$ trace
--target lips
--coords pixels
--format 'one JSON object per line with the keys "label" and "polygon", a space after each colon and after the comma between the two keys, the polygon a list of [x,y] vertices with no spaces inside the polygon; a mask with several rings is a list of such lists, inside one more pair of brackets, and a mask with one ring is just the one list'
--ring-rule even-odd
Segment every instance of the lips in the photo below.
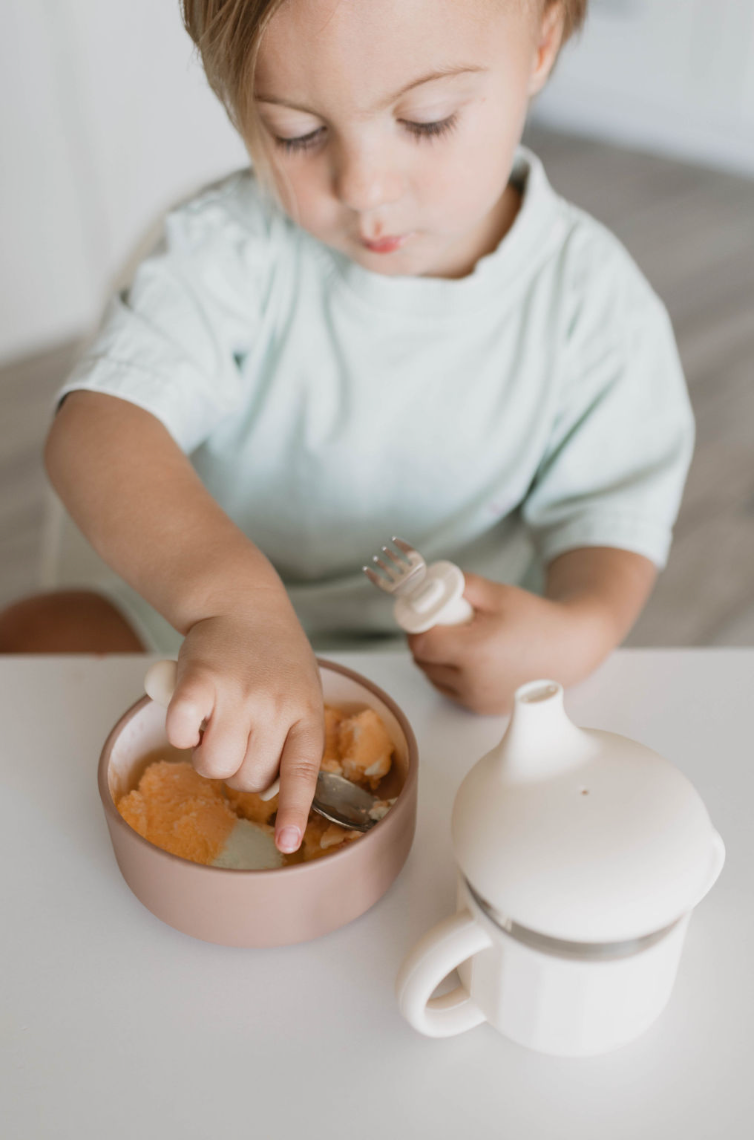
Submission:
{"label": "lips", "polygon": [[383,237],[377,240],[369,240],[362,236],[360,240],[364,247],[372,252],[380,254],[385,254],[393,252],[403,247],[411,237],[412,233],[400,235]]}

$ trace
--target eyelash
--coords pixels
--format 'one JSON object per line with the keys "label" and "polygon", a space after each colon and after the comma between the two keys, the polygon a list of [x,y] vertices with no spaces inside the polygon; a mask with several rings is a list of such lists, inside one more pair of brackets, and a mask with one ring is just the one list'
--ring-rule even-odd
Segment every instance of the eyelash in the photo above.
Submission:
{"label": "eyelash", "polygon": [[275,144],[288,153],[303,151],[309,150],[317,144],[324,128],[317,128],[316,130],[305,135],[290,139],[274,136]]}
{"label": "eyelash", "polygon": [[[401,120],[402,124],[413,137],[417,140],[425,139],[431,141],[448,134],[457,126],[457,115],[453,114],[444,120],[426,123],[417,123]],[[275,144],[288,153],[303,152],[311,149],[317,145],[325,128],[321,127],[308,134],[290,139],[274,136]]]}
{"label": "eyelash", "polygon": [[403,124],[412,135],[418,139],[427,139],[431,140],[451,133],[457,125],[457,120],[458,116],[454,113],[444,120],[426,123],[414,123],[403,120]]}

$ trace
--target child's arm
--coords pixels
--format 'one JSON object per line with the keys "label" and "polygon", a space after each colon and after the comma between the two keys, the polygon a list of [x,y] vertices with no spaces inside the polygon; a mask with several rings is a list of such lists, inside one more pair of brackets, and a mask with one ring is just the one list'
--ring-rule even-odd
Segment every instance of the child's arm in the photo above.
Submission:
{"label": "child's arm", "polygon": [[466,574],[465,596],[476,610],[474,620],[467,626],[441,627],[408,638],[414,659],[437,689],[469,708],[480,713],[499,714],[509,711],[513,691],[525,681],[548,677],[569,686],[585,678],[624,638],[641,611],[653,587],[657,572],[654,564],[643,556],[619,549],[596,547],[572,550],[556,558],[548,567],[546,597],[540,597],[517,587],[499,584],[473,574]]}
{"label": "child's arm", "polygon": [[45,455],[49,476],[70,514],[101,556],[185,637],[179,656],[177,687],[166,718],[170,742],[181,749],[198,745],[201,720],[208,724],[194,758],[195,767],[204,775],[228,780],[245,790],[261,790],[270,784],[281,766],[281,786],[275,838],[281,848],[295,850],[280,837],[286,827],[304,831],[323,748],[323,702],[316,660],[282,584],[270,563],[217,505],[159,419],[125,399],[80,390],[66,397],[49,433]]}

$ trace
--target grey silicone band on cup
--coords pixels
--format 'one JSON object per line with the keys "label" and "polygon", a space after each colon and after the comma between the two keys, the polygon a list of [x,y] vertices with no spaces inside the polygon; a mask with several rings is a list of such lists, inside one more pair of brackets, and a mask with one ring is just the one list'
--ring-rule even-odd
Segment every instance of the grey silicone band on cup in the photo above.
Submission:
{"label": "grey silicone band on cup", "polygon": [[475,904],[488,920],[509,937],[537,951],[558,957],[586,961],[626,958],[642,952],[663,939],[682,919],[677,919],[666,927],[639,938],[619,942],[601,943],[575,942],[554,938],[520,925],[497,911],[478,894],[468,880],[464,879],[465,886]]}

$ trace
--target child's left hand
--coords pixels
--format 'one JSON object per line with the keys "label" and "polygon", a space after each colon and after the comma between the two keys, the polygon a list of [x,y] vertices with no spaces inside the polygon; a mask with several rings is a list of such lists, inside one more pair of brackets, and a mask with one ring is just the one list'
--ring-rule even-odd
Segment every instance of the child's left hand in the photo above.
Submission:
{"label": "child's left hand", "polygon": [[552,679],[567,685],[584,678],[613,647],[612,630],[602,610],[577,602],[557,601],[535,595],[518,587],[496,583],[472,573],[465,573],[466,585],[464,595],[476,612],[470,624],[455,626],[436,626],[424,633],[408,636],[408,643],[416,663],[435,687],[451,699],[478,713],[503,714],[510,710],[513,694],[520,684],[542,678]]}

